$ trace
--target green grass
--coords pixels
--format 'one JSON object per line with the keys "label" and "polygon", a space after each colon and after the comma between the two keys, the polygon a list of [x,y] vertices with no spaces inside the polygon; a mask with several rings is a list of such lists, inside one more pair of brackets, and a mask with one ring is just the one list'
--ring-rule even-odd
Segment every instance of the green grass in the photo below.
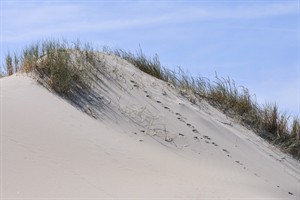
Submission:
{"label": "green grass", "polygon": [[5,61],[6,63],[6,71],[8,75],[12,75],[14,72],[14,70],[12,62],[13,62],[12,57],[8,51],[8,55],[7,53]]}
{"label": "green grass", "polygon": [[[263,138],[276,145],[286,152],[300,160],[300,121],[298,117],[294,117],[290,127],[288,122],[291,117],[283,113],[280,113],[276,103],[268,103],[265,105],[259,105],[246,87],[238,86],[232,79],[220,77],[216,74],[214,81],[203,77],[193,77],[186,74],[179,67],[178,71],[171,70],[161,65],[158,55],[151,57],[147,57],[140,49],[136,54],[119,49],[112,49],[106,48],[102,50],[120,57],[131,63],[142,71],[154,77],[167,82],[177,88],[182,95],[187,97],[192,103],[196,103],[205,100],[209,103],[223,112],[227,115],[235,119],[248,128],[254,131]],[[88,43],[83,45],[78,41],[70,43],[63,41],[53,40],[36,43],[26,47],[20,55],[7,53],[6,58],[6,76],[10,75],[18,71],[37,74],[42,81],[59,94],[67,96],[72,90],[77,89],[83,90],[90,88],[90,74],[96,67],[98,62],[96,56],[93,46]]]}
{"label": "green grass", "polygon": [[6,57],[6,75],[8,76],[19,71],[29,73],[34,73],[38,75],[40,79],[56,92],[63,95],[68,95],[72,88],[77,87],[86,88],[90,87],[86,78],[85,78],[88,74],[90,66],[96,64],[94,58],[94,53],[86,43],[84,47],[81,43],[70,43],[57,40],[53,40],[49,41],[38,42],[27,47],[22,52],[18,57],[15,53],[14,58],[8,53]]}
{"label": "green grass", "polygon": [[166,69],[161,66],[158,55],[156,55],[152,58],[147,58],[140,48],[139,52],[136,54],[132,54],[134,53],[124,51],[120,49],[116,49],[114,50],[108,50],[109,52],[122,58],[133,64],[134,66],[138,68],[144,72],[157,78],[163,80],[167,81],[168,79],[166,71]]}

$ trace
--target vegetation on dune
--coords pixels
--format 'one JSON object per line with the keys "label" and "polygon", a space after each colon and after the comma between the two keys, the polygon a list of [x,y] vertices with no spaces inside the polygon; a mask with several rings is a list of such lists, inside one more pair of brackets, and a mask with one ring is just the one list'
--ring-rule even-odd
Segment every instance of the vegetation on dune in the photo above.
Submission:
{"label": "vegetation on dune", "polygon": [[[162,66],[157,55],[152,58],[146,57],[144,53],[140,50],[136,54],[118,49],[111,50],[106,48],[104,51],[120,57],[124,59],[146,73],[173,85],[179,90],[181,94],[187,97],[190,101],[194,103],[203,99],[219,109],[227,115],[234,118],[248,128],[254,131],[261,137],[278,146],[284,151],[299,159],[300,157],[300,118],[294,117],[290,127],[289,122],[290,116],[280,113],[276,103],[269,103],[265,105],[259,105],[250,93],[247,88],[236,86],[235,82],[229,78],[221,78],[216,75],[216,79],[214,81],[201,77],[195,77],[189,76],[179,69],[179,71],[170,70]],[[91,45],[87,44],[83,45],[79,42],[71,43],[56,41],[46,41],[34,44],[24,49],[20,56],[7,54],[5,66],[6,77],[20,71],[28,73],[33,72],[37,74],[48,86],[60,94],[67,96],[74,87],[82,89],[89,88],[89,74],[93,68],[96,68],[97,62],[97,57]]]}
{"label": "vegetation on dune", "polygon": [[18,71],[29,73],[33,72],[38,75],[40,79],[46,83],[50,88],[63,95],[68,95],[72,87],[88,88],[89,86],[87,78],[91,65],[95,65],[94,52],[90,49],[90,45],[86,44],[83,47],[80,42],[69,44],[70,43],[52,40],[50,41],[38,42],[27,47],[22,52],[18,57],[15,53],[13,58],[9,52],[6,57],[6,75],[9,76]]}
{"label": "vegetation on dune", "polygon": [[194,77],[186,75],[181,69],[177,74],[175,71],[169,70],[161,65],[157,55],[153,58],[147,58],[141,50],[136,54],[135,54],[118,49],[113,50],[107,50],[108,52],[116,55],[126,60],[143,71],[157,78],[172,84],[181,91],[181,94],[186,95],[194,103],[195,99],[190,97],[188,93],[193,95],[198,100],[204,99],[212,105],[231,117],[235,118],[248,128],[256,132],[259,136],[280,147],[284,151],[290,154],[300,160],[300,120],[296,116],[292,121],[292,126],[287,125],[290,117],[285,114],[279,113],[277,103],[267,103],[266,105],[260,106],[252,97],[248,89],[242,86],[238,87],[232,79],[228,78],[221,78],[216,75],[216,77],[214,81],[201,77]]}

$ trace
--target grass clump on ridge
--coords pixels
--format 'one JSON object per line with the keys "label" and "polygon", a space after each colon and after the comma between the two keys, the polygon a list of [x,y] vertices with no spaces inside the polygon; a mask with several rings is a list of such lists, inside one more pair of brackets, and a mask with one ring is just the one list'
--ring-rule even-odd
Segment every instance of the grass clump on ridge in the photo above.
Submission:
{"label": "grass clump on ridge", "polygon": [[72,45],[67,42],[62,42],[57,40],[38,42],[25,48],[18,57],[15,53],[13,59],[9,52],[6,57],[6,75],[11,75],[14,73],[19,71],[28,73],[32,72],[37,74],[50,88],[63,95],[68,95],[73,86],[77,86],[83,88],[87,88],[89,85],[86,76],[87,76],[90,64],[95,66],[94,53],[87,43],[83,48],[80,42],[74,43]]}
{"label": "grass clump on ridge", "polygon": [[162,80],[168,80],[168,74],[166,73],[166,69],[161,66],[158,55],[156,55],[152,58],[147,58],[146,56],[140,48],[139,52],[136,54],[134,54],[130,52],[124,51],[120,49],[117,49],[113,50],[106,50],[113,54],[126,60],[131,63],[142,71],[150,75]]}

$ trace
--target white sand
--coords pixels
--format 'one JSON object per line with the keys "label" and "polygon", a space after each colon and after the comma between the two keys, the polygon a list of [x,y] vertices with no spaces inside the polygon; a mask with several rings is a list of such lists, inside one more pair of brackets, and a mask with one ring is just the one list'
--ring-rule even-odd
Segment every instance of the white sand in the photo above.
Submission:
{"label": "white sand", "polygon": [[182,199],[186,198],[195,199],[299,199],[299,163],[273,148],[250,131],[231,120],[205,102],[200,102],[198,106],[193,105],[165,83],[143,73],[124,61],[115,57],[101,54],[106,61],[107,76],[98,75],[102,81],[101,85],[94,85],[94,90],[99,96],[99,102],[89,106],[88,112],[92,112],[97,119],[90,117],[64,100],[50,92],[31,79],[21,75],[0,79],[1,115],[1,199],[99,199],[103,198],[116,199],[164,199],[171,198]]}

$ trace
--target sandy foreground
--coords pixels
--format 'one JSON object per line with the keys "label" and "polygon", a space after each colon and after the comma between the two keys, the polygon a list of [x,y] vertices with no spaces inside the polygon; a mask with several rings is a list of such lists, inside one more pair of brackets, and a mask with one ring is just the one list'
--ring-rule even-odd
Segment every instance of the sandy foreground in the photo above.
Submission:
{"label": "sandy foreground", "polygon": [[94,86],[95,95],[81,102],[89,104],[82,110],[49,91],[32,79],[22,74],[0,79],[1,115],[1,199],[174,199],[299,199],[300,178],[299,169],[299,162],[276,150],[254,134],[203,101],[193,104],[181,95],[168,84],[143,73],[126,62],[113,56],[100,54],[105,61],[106,75],[98,75],[101,85],[96,79]]}

